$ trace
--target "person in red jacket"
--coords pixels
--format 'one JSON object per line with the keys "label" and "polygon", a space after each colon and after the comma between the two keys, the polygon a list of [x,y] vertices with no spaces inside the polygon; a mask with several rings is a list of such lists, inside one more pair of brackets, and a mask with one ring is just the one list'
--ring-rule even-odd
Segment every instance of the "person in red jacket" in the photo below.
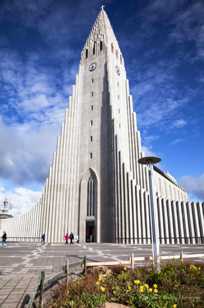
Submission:
{"label": "person in red jacket", "polygon": [[69,238],[68,231],[64,236],[65,243],[68,244],[68,240]]}

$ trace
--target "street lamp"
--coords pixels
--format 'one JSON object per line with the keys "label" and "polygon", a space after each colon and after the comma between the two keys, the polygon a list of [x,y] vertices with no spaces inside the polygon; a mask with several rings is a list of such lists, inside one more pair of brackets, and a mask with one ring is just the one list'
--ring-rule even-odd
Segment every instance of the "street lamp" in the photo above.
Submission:
{"label": "street lamp", "polygon": [[153,156],[149,157],[143,157],[138,160],[139,163],[148,166],[148,171],[150,187],[150,216],[151,234],[152,248],[152,252],[153,264],[157,272],[161,271],[160,270],[160,247],[159,236],[158,217],[158,213],[156,197],[155,189],[154,176],[154,170],[153,165],[160,162],[162,160],[158,157],[154,157]]}

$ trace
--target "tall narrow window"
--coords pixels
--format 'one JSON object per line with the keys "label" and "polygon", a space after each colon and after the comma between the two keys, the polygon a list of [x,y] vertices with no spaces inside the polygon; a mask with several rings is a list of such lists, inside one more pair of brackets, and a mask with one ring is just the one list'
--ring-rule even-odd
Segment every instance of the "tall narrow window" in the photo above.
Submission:
{"label": "tall narrow window", "polygon": [[114,47],[112,42],[111,47],[111,51],[114,52]]}
{"label": "tall narrow window", "polygon": [[95,55],[96,51],[96,42],[94,42],[93,49],[93,55]]}
{"label": "tall narrow window", "polygon": [[96,215],[97,191],[97,182],[95,174],[91,171],[90,174],[90,176],[88,180],[87,187],[87,216],[94,216]]}
{"label": "tall narrow window", "polygon": [[88,49],[86,49],[85,56],[87,59],[88,57]]}
{"label": "tall narrow window", "polygon": [[91,120],[90,123],[91,126],[93,126],[93,120]]}
{"label": "tall narrow window", "polygon": [[90,140],[92,143],[93,139],[93,136],[90,136]]}
{"label": "tall narrow window", "polygon": [[92,77],[91,82],[94,83],[94,79]]}
{"label": "tall narrow window", "polygon": [[93,105],[91,105],[91,109],[93,112]]}
{"label": "tall narrow window", "polygon": [[103,47],[103,43],[104,42],[100,41],[100,51],[102,51]]}
{"label": "tall narrow window", "polygon": [[92,159],[93,155],[91,151],[90,155],[90,159]]}
{"label": "tall narrow window", "polygon": [[94,92],[91,92],[91,96],[93,97],[94,96]]}

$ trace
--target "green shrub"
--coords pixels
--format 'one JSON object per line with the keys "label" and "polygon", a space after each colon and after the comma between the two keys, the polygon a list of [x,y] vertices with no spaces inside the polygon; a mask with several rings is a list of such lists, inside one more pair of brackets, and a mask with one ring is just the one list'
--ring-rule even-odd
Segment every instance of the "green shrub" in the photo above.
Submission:
{"label": "green shrub", "polygon": [[97,269],[89,270],[85,276],[79,279],[70,282],[67,289],[65,285],[56,291],[48,307],[52,308],[57,307],[87,308],[101,307],[106,302],[112,302],[119,303],[133,307],[141,308],[145,307],[154,308],[168,308],[172,307],[183,308],[204,308],[204,265],[185,264],[181,262],[174,261],[162,267],[160,273],[155,273],[151,267],[139,268],[134,271],[119,267],[109,269],[105,268],[99,270]]}

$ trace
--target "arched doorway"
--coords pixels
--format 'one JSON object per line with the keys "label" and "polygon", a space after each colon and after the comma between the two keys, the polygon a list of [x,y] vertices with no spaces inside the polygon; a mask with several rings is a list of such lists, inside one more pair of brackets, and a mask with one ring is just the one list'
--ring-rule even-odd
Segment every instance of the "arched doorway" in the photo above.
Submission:
{"label": "arched doorway", "polygon": [[95,173],[91,170],[89,170],[90,172],[87,184],[87,202],[86,221],[86,242],[96,242],[96,221],[97,201],[97,181]]}

